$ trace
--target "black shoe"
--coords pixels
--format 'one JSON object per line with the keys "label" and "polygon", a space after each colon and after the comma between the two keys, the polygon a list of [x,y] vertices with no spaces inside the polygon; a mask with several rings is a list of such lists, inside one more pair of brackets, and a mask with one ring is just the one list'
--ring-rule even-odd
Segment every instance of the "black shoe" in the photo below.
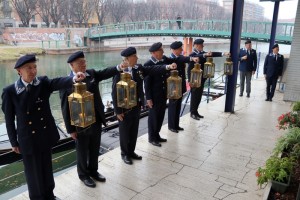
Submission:
{"label": "black shoe", "polygon": [[178,133],[178,130],[171,128],[169,128],[170,131],[176,133]]}
{"label": "black shoe", "polygon": [[204,118],[204,116],[203,116],[198,113],[196,115],[200,118]]}
{"label": "black shoe", "polygon": [[163,138],[159,138],[158,142],[167,142],[167,139]]}
{"label": "black shoe", "polygon": [[269,101],[269,98],[266,98],[265,101]]}
{"label": "black shoe", "polygon": [[197,115],[193,114],[189,115],[192,116],[190,117],[196,120],[200,120],[200,119]]}
{"label": "black shoe", "polygon": [[105,182],[106,180],[106,178],[104,176],[97,172],[97,174],[93,175],[91,175],[92,178],[97,181],[101,182]]}
{"label": "black shoe", "polygon": [[125,155],[123,156],[122,157],[123,161],[127,164],[130,165],[134,164],[133,163],[130,157],[126,155]]}
{"label": "black shoe", "polygon": [[272,102],[272,98],[270,98],[269,101]]}
{"label": "black shoe", "polygon": [[161,147],[161,144],[157,141],[151,141],[150,143],[155,146],[160,147]]}
{"label": "black shoe", "polygon": [[87,177],[82,179],[81,179],[86,186],[89,187],[93,188],[97,186],[96,185],[94,181],[89,177]]}
{"label": "black shoe", "polygon": [[138,155],[135,153],[133,153],[130,157],[133,159],[138,160],[142,160],[142,156]]}
{"label": "black shoe", "polygon": [[178,127],[177,130],[179,131],[183,131],[185,129],[181,127]]}
{"label": "black shoe", "polygon": [[242,95],[244,94],[239,94],[240,97],[244,96]]}
{"label": "black shoe", "polygon": [[250,94],[248,92],[247,97],[248,98],[250,98]]}

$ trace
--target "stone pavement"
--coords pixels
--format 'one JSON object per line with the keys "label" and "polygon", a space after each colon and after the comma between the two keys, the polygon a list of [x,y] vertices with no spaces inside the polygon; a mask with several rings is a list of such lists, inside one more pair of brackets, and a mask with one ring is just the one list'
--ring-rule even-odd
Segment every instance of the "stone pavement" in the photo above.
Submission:
{"label": "stone pavement", "polygon": [[[99,157],[99,172],[106,176],[107,183],[97,183],[96,188],[87,188],[77,177],[76,167],[71,169],[62,174],[55,177],[55,195],[61,199],[76,200],[89,199],[114,200],[125,200],[129,199],[136,200],[180,200],[184,199],[189,200],[259,200],[263,198],[264,190],[257,187],[255,173],[257,168],[262,165],[269,156],[276,140],[283,132],[276,129],[278,116],[290,110],[290,103],[282,101],[283,95],[277,91],[272,102],[265,102],[265,83],[264,79],[252,80],[252,92],[250,98],[236,96],[235,114],[224,112],[225,96],[207,104],[201,104],[199,111],[206,116],[199,121],[191,119],[188,114],[181,118],[181,125],[185,130],[176,134],[169,131],[167,125],[162,126],[161,136],[168,139],[168,143],[163,143],[162,147],[156,147],[148,143],[147,134],[138,138],[136,152],[144,157],[142,161],[134,161],[133,165],[126,165],[121,159],[119,147]],[[28,199],[27,191],[12,199]]]}

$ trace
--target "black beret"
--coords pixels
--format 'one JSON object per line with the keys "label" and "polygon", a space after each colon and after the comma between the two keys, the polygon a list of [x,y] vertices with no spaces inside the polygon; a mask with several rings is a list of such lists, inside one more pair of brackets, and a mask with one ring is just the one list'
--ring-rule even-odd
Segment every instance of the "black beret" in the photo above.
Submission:
{"label": "black beret", "polygon": [[272,49],[277,48],[280,46],[278,44],[274,44],[272,47]]}
{"label": "black beret", "polygon": [[202,39],[196,39],[194,42],[194,44],[203,44],[204,42],[204,40]]}
{"label": "black beret", "polygon": [[36,58],[34,54],[29,54],[25,55],[19,58],[16,63],[14,69],[16,69],[23,66],[25,64],[33,62],[36,62]]}
{"label": "black beret", "polygon": [[149,52],[153,52],[157,51],[162,47],[162,43],[160,42],[156,42],[158,43],[154,43],[149,49]]}
{"label": "black beret", "polygon": [[121,56],[126,57],[128,57],[134,54],[136,54],[136,48],[134,47],[129,47],[127,48],[121,52]]}
{"label": "black beret", "polygon": [[171,49],[177,49],[181,47],[183,46],[181,45],[183,45],[181,41],[177,41],[173,42],[170,46]]}
{"label": "black beret", "polygon": [[246,39],[245,44],[251,44],[251,40],[247,40]]}
{"label": "black beret", "polygon": [[84,58],[85,57],[83,51],[78,51],[76,52],[71,55],[70,56],[67,61],[67,63],[71,63],[72,62],[78,58]]}

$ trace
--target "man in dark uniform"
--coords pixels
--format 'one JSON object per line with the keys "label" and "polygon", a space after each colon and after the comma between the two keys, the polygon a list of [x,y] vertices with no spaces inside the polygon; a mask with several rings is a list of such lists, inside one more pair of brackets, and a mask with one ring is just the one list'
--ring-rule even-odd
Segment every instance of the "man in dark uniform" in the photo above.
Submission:
{"label": "man in dark uniform", "polygon": [[247,40],[245,43],[245,48],[240,49],[239,55],[240,65],[239,63],[240,79],[240,92],[239,96],[243,96],[245,80],[246,78],[246,91],[248,99],[250,97],[251,87],[251,79],[253,74],[254,76],[257,66],[257,57],[256,50],[252,49],[252,47],[251,40]]}
{"label": "man in dark uniform", "polygon": [[278,44],[274,44],[272,48],[272,53],[268,54],[265,59],[264,66],[264,74],[266,81],[267,84],[266,89],[266,101],[272,101],[276,87],[277,81],[280,76],[282,76],[283,69],[284,63],[284,56],[280,54],[279,53],[279,48]]}
{"label": "man in dark uniform", "polygon": [[158,75],[162,73],[169,69],[174,69],[174,65],[167,65],[157,66],[145,67],[140,64],[137,64],[138,57],[137,56],[135,47],[129,47],[121,52],[121,56],[123,57],[123,61],[129,66],[123,73],[130,73],[132,78],[136,82],[137,90],[137,106],[129,109],[118,107],[117,102],[117,95],[116,86],[120,79],[120,74],[116,75],[113,80],[112,95],[115,112],[119,121],[120,142],[121,154],[122,158],[126,164],[132,164],[132,159],[139,160],[143,158],[134,152],[135,150],[138,133],[139,120],[141,107],[145,105],[144,93],[143,88],[143,83],[144,77],[149,74]]}
{"label": "man in dark uniform", "polygon": [[59,139],[59,136],[54,119],[51,113],[49,101],[50,96],[53,91],[68,87],[71,88],[74,81],[81,81],[84,77],[84,73],[78,73],[74,78],[70,77],[58,78],[50,79],[46,76],[37,77],[37,68],[35,55],[25,55],[18,59],[14,68],[16,69],[20,77],[14,84],[10,85],[3,89],[2,98],[2,109],[5,116],[7,132],[13,151],[19,154],[22,154],[25,173],[30,199],[38,199],[42,200],[51,199],[58,199],[54,196],[53,191],[55,186],[52,169],[52,160],[51,149]]}
{"label": "man in dark uniform", "polygon": [[[194,42],[194,47],[193,52],[189,55],[193,57],[198,56],[200,60],[199,64],[201,64],[201,69],[204,70],[204,63],[206,62],[206,58],[209,57],[217,57],[228,56],[231,54],[228,52],[223,53],[221,52],[210,52],[212,51],[207,52],[203,50],[204,46],[204,44],[203,46],[204,40],[202,39],[196,39]],[[202,98],[204,87],[205,82],[207,78],[203,78],[203,76],[202,75],[201,86],[198,88],[191,88],[191,94],[190,111],[190,115],[193,119],[197,120],[201,120],[199,119],[204,117],[198,113],[198,108],[200,104]],[[194,67],[194,63],[192,62],[191,61],[188,67],[188,79],[190,82],[190,77],[191,71]]]}
{"label": "man in dark uniform", "polygon": [[[168,78],[170,73],[166,72],[159,75],[152,76],[152,75],[147,76],[144,81],[145,85],[145,89],[147,104],[149,106],[148,127],[148,139],[151,144],[159,147],[161,146],[160,142],[167,142],[167,139],[161,138],[159,133],[162,125],[165,113],[167,97],[167,86],[166,82],[167,76]],[[143,66],[151,66],[156,65],[169,64],[174,63],[173,65],[176,65],[174,60],[166,57],[162,54],[164,53],[161,42],[154,43],[149,49],[152,56]]]}
{"label": "man in dark uniform", "polygon": [[84,73],[86,77],[84,81],[86,83],[87,91],[88,91],[94,94],[94,102],[96,122],[90,126],[86,128],[81,128],[71,125],[70,118],[70,114],[68,100],[68,96],[73,92],[72,89],[68,89],[60,90],[61,105],[63,116],[67,131],[76,142],[77,162],[77,170],[79,178],[86,186],[91,187],[96,187],[94,180],[101,182],[105,182],[106,178],[98,172],[98,157],[100,148],[101,136],[102,124],[106,125],[105,117],[104,112],[104,106],[100,95],[99,86],[99,82],[106,79],[110,78],[119,73],[122,69],[118,67],[112,67],[97,71],[93,69],[86,69],[87,67],[85,57],[83,51],[77,51],[70,56],[67,61],[69,64],[72,70],[69,76],[73,76],[75,73],[80,72]]}
{"label": "man in dark uniform", "polygon": [[[185,71],[186,67],[186,63],[188,63],[192,61],[195,62],[199,62],[199,58],[195,57],[186,57],[182,55],[182,50],[183,52],[182,46],[182,42],[178,41],[174,41],[170,46],[172,52],[170,56],[174,61],[177,65],[178,75],[181,77],[182,81],[182,94],[183,94],[187,91],[186,88],[186,75]],[[177,133],[184,130],[183,128],[179,126],[182,98],[180,98],[175,100],[173,99],[169,99],[168,112],[168,127],[170,131]]]}

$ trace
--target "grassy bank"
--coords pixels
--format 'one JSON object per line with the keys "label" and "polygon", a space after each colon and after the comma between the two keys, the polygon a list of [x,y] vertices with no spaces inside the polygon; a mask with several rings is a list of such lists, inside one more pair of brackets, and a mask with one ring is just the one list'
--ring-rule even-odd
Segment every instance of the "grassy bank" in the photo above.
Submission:
{"label": "grassy bank", "polygon": [[[25,184],[26,182],[25,178],[23,162],[21,160],[20,162],[16,162],[8,165],[4,167],[0,168],[0,195],[18,187]],[[54,153],[52,162],[53,166],[53,171],[56,172],[60,171],[73,165],[75,165],[76,161],[76,155],[74,150],[68,150],[70,151],[66,151],[55,154]]]}
{"label": "grassy bank", "polygon": [[44,53],[42,49],[37,47],[22,47],[14,46],[0,46],[0,62],[3,61],[17,60],[21,55],[30,54],[30,53],[34,53],[38,55],[42,54]]}

